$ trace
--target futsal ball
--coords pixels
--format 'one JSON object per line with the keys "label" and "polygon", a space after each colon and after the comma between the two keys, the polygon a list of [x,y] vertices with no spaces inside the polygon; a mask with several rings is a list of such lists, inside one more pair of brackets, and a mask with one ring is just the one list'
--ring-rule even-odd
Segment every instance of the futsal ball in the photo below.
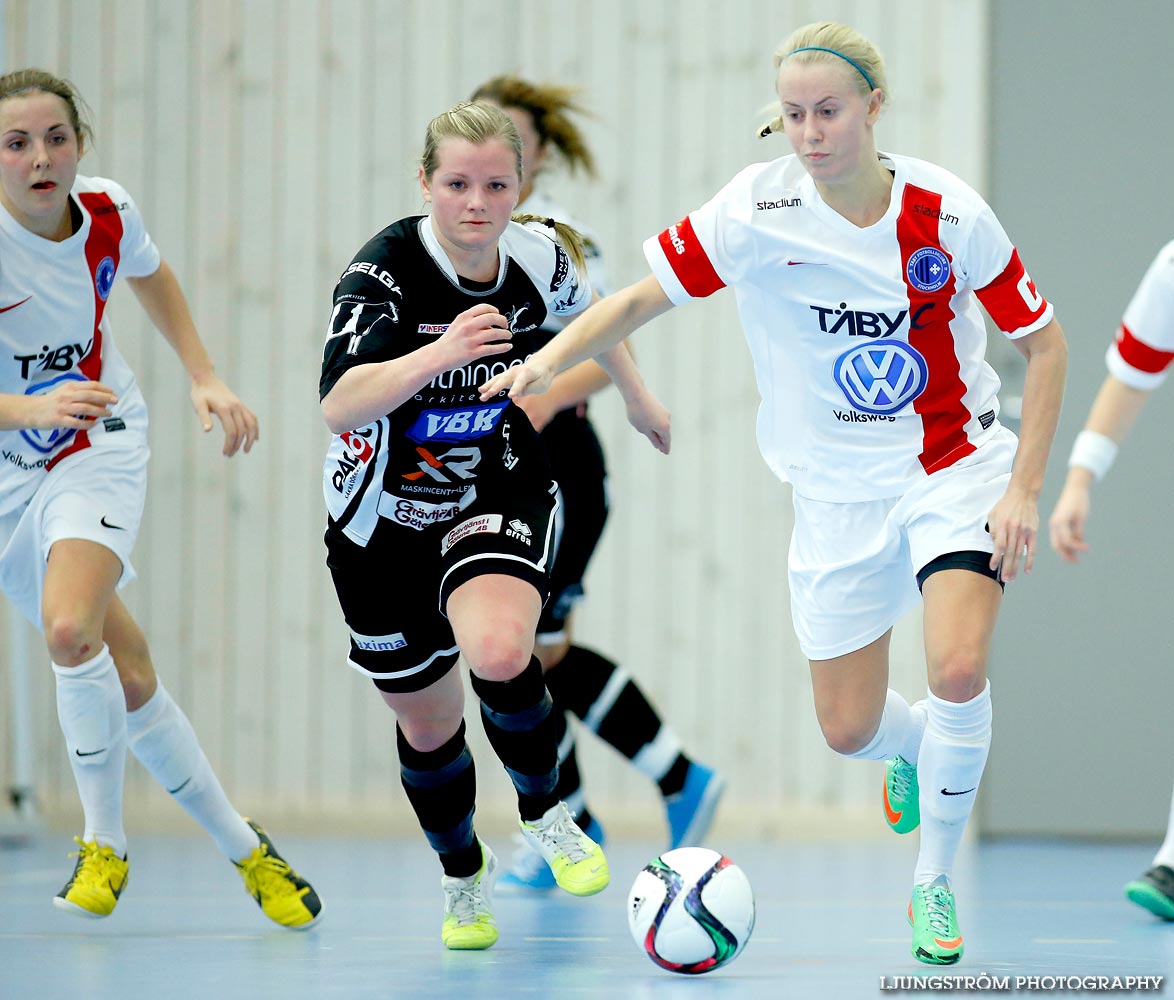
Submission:
{"label": "futsal ball", "polygon": [[628,922],[633,938],[654,963],[665,969],[684,974],[702,974],[729,963],[742,951],[752,932],[755,920],[755,905],[749,880],[741,869],[721,853],[706,848],[688,847],[673,849],[648,863],[635,879],[628,897]]}

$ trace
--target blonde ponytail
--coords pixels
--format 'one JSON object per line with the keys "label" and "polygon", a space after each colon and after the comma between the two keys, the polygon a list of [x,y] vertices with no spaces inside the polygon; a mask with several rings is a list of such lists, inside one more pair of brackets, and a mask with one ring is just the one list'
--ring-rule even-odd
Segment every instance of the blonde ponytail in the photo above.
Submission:
{"label": "blonde ponytail", "polygon": [[556,240],[568,254],[576,269],[581,273],[585,273],[586,269],[585,249],[586,243],[585,239],[581,233],[570,225],[552,219],[531,214],[521,213],[512,216],[512,221],[523,225],[534,222],[540,223],[554,232]]}

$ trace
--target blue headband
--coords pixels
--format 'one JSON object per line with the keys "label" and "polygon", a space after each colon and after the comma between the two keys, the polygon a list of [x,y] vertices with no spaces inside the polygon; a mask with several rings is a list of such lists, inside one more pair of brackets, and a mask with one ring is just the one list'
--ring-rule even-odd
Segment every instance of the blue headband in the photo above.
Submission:
{"label": "blue headband", "polygon": [[804,51],[818,51],[830,53],[842,59],[847,62],[858,71],[865,80],[871,90],[876,89],[871,79],[865,71],[856,61],[836,50],[828,48],[815,46],[797,48],[787,55],[789,56]]}

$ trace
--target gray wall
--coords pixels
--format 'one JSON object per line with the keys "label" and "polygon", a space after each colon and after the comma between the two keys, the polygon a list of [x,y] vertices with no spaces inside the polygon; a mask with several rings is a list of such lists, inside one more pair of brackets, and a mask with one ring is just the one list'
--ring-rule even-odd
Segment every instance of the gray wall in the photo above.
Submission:
{"label": "gray wall", "polygon": [[[988,834],[1047,833],[1159,836],[1166,826],[1174,768],[1174,692],[1167,624],[1174,532],[1170,519],[1174,464],[1168,429],[1174,416],[1174,391],[1166,387],[1152,399],[1106,482],[1094,492],[1089,553],[1078,567],[1067,566],[1047,547],[1029,581],[1012,584],[997,636],[992,672],[996,733],[984,786],[983,829]],[[1046,522],[1063,482],[1068,451],[1105,373],[1103,355],[1126,304],[1154,253],[1174,235],[1174,186],[1169,165],[1174,148],[1174,71],[1168,53],[1174,33],[1174,4],[1152,0],[1119,3],[998,0],[992,5],[991,201],[1043,293],[1052,301],[1070,342],[1070,378],[1057,444],[1040,508]]]}

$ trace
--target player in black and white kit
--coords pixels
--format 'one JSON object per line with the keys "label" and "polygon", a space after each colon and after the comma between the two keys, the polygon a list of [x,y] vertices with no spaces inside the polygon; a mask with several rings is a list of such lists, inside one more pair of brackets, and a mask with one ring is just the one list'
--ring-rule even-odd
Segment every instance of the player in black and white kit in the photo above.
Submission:
{"label": "player in black and white kit", "polygon": [[115,591],[136,578],[131,557],[146,494],[147,409],[133,373],[114,344],[105,307],[118,279],[124,277],[191,377],[191,400],[205,432],[216,415],[225,430],[223,454],[228,457],[258,440],[257,418],[220,379],[192,321],[182,289],[148,233],[131,196],[113,180],[77,174],[89,129],[81,118],[73,85],[44,71],[27,69],[0,76],[0,467],[0,588],[44,634],[55,674],[57,711],[86,820],[73,875],[53,901],[63,911],[95,919],[111,915],[127,882],[129,866],[122,808],[124,769],[128,749],[210,836],[241,873],[246,889],[270,919],[284,926],[306,929],[319,919],[323,906],[311,886],[284,862],[263,830],[241,816],[229,802],[186,717],[156,675],[144,635]]}
{"label": "player in black and white kit", "polygon": [[[593,298],[573,230],[532,228],[510,221],[522,181],[521,140],[512,122],[496,107],[462,104],[430,122],[418,177],[431,215],[401,220],[378,234],[360,250],[337,284],[320,385],[323,414],[334,435],[324,464],[328,562],[351,637],[349,664],[372,680],[395,713],[402,782],[427,838],[441,858],[446,905],[441,938],[449,949],[484,949],[498,939],[490,899],[496,861],[474,832],[475,778],[463,724],[463,684],[454,666],[464,653],[487,735],[517,789],[522,833],[548,863],[560,888],[586,896],[604,889],[610,877],[601,848],[581,831],[555,793],[558,771],[554,713],[533,646],[553,554],[557,498],[537,435],[523,412],[505,397],[481,402],[477,388],[487,376],[523,363],[547,314],[579,313]],[[604,361],[628,404],[629,417],[662,451],[668,450],[668,412],[645,390],[627,352],[617,347]]]}
{"label": "player in black and white kit", "polygon": [[[608,517],[607,475],[603,451],[587,410],[587,398],[610,384],[605,372],[591,360],[562,375],[553,391],[517,401],[538,430],[558,488],[563,523],[551,576],[551,595],[539,620],[536,651],[556,708],[559,737],[559,795],[583,830],[602,843],[603,829],[586,804],[569,712],[656,783],[664,802],[671,847],[699,843],[706,834],[725,784],[721,775],[686,756],[679,739],[626,670],[602,654],[572,642],[572,611],[583,596],[583,579]],[[575,88],[530,82],[508,74],[490,79],[476,89],[471,99],[496,104],[513,120],[522,138],[524,179],[518,205],[527,213],[568,223],[583,235],[587,273],[596,295],[605,296],[612,290],[599,244],[593,233],[535,184],[542,171],[557,158],[571,170],[595,174],[594,159],[572,114],[579,111]],[[555,886],[548,868],[535,853],[523,847],[498,885],[505,890],[547,890]],[[566,325],[558,315],[548,315],[537,332],[540,347]]]}

